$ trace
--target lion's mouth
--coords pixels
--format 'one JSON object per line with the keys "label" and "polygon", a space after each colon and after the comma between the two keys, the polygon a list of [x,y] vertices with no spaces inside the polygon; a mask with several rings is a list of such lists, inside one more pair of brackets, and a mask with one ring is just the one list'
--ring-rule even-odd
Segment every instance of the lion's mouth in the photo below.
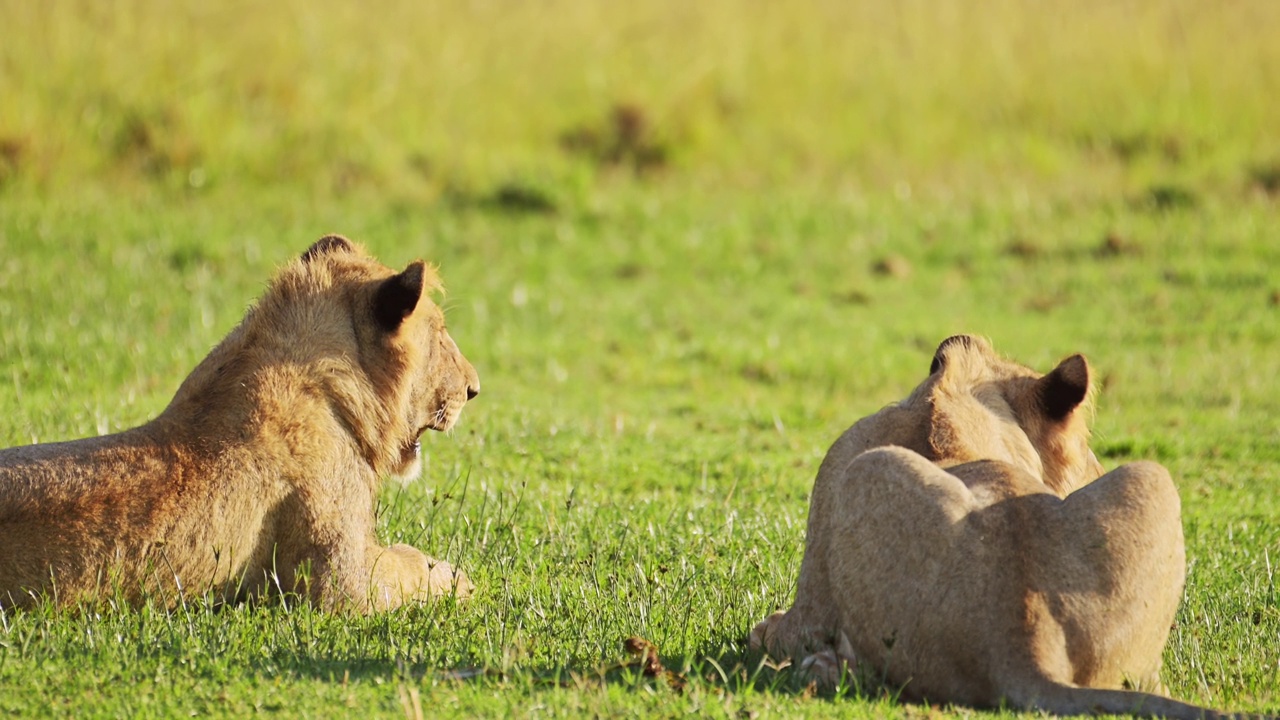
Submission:
{"label": "lion's mouth", "polygon": [[415,464],[420,462],[422,454],[421,436],[425,433],[429,426],[422,426],[400,446],[399,468],[396,474],[401,474],[412,469]]}
{"label": "lion's mouth", "polygon": [[392,476],[403,484],[415,479],[421,474],[423,466],[422,460],[421,445],[420,440],[414,439],[401,446],[398,467],[392,471]]}
{"label": "lion's mouth", "polygon": [[421,455],[421,441],[415,438],[414,440],[405,444],[401,449],[401,461],[402,465],[407,465],[418,459]]}
{"label": "lion's mouth", "polygon": [[403,480],[408,480],[416,477],[422,472],[422,456],[421,437],[429,430],[447,432],[453,425],[457,418],[457,413],[446,404],[437,409],[428,419],[427,423],[418,428],[416,432],[400,446],[399,466],[393,474]]}

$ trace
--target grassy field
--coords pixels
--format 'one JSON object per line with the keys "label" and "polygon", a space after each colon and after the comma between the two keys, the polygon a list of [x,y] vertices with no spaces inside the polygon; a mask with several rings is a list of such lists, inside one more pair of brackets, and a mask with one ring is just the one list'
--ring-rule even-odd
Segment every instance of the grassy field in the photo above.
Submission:
{"label": "grassy field", "polygon": [[[1004,353],[1043,370],[1070,352],[1086,352],[1101,379],[1094,447],[1107,466],[1149,457],[1169,466],[1182,494],[1189,567],[1187,592],[1165,655],[1165,680],[1175,697],[1235,709],[1280,712],[1280,605],[1272,565],[1280,561],[1280,102],[1280,7],[1267,1],[1230,3],[679,3],[373,3],[357,11],[323,3],[30,3],[0,2],[0,447],[100,434],[136,425],[160,411],[189,369],[237,322],[275,268],[327,231],[352,235],[393,266],[424,256],[441,266],[452,335],[479,370],[484,390],[451,435],[426,437],[427,479],[383,496],[383,539],[410,542],[467,568],[479,596],[362,620],[289,605],[40,611],[0,614],[0,712],[25,716],[500,716],[917,717],[939,711],[894,703],[892,689],[855,688],[836,697],[813,696],[796,673],[765,666],[741,642],[754,622],[790,601],[802,551],[808,489],[827,445],[851,422],[902,396],[926,375],[935,344],[954,332],[983,333]],[[631,635],[650,639],[680,682],[642,676],[622,647]]]}

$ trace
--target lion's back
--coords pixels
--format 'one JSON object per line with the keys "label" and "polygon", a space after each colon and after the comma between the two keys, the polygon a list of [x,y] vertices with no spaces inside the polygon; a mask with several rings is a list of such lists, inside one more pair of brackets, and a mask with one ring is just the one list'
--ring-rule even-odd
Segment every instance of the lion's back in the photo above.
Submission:
{"label": "lion's back", "polygon": [[113,558],[130,553],[146,538],[156,535],[174,500],[174,491],[164,480],[171,475],[172,466],[165,454],[145,447],[126,434],[0,450],[0,601],[0,605],[22,604],[13,598],[29,597],[29,591],[47,589],[51,575],[70,594]]}

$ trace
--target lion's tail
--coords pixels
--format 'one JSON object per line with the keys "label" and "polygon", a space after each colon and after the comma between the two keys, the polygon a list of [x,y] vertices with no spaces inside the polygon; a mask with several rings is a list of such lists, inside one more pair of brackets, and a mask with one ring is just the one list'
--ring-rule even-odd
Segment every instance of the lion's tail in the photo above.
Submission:
{"label": "lion's tail", "polygon": [[1013,704],[1027,710],[1041,710],[1057,715],[1092,715],[1109,714],[1156,718],[1166,718],[1170,720],[1277,720],[1271,716],[1227,713],[1186,703],[1157,695],[1135,691],[1083,688],[1046,682],[1038,691],[1021,698],[1010,698]]}

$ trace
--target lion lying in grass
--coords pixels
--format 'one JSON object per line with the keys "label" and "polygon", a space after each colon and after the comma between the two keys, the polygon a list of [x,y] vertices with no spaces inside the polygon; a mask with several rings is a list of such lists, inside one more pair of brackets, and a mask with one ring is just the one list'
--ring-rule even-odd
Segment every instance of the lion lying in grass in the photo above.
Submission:
{"label": "lion lying in grass", "polygon": [[256,306],[186,379],[167,408],[150,423],[115,435],[0,450],[0,607],[26,606],[47,595],[61,606],[92,597],[119,597],[136,604],[149,597],[165,602],[210,591],[228,598],[274,590],[299,591],[326,608],[345,607],[367,613],[446,593],[470,594],[472,586],[465,575],[405,544],[382,547],[374,535],[374,509],[381,476],[416,476],[421,468],[419,438],[426,429],[449,430],[479,386],[477,374],[448,335],[440,309],[426,296],[439,285],[434,271],[418,260],[396,274],[344,238],[328,235],[280,271]]}
{"label": "lion lying in grass", "polygon": [[861,663],[910,698],[987,707],[1003,705],[1058,714],[1124,713],[1198,719],[1207,711],[1159,696],[1120,688],[1160,689],[1161,656],[1184,585],[1185,561],[1179,497],[1165,468],[1150,462],[1134,462],[1106,474],[1088,447],[1089,366],[1081,355],[1071,356],[1046,376],[1001,358],[982,339],[957,335],[939,345],[928,377],[908,398],[856,423],[833,445],[820,467],[812,495],[806,546],[794,606],[761,622],[751,633],[750,644],[778,658],[795,657],[824,684],[835,685],[846,666]]}

